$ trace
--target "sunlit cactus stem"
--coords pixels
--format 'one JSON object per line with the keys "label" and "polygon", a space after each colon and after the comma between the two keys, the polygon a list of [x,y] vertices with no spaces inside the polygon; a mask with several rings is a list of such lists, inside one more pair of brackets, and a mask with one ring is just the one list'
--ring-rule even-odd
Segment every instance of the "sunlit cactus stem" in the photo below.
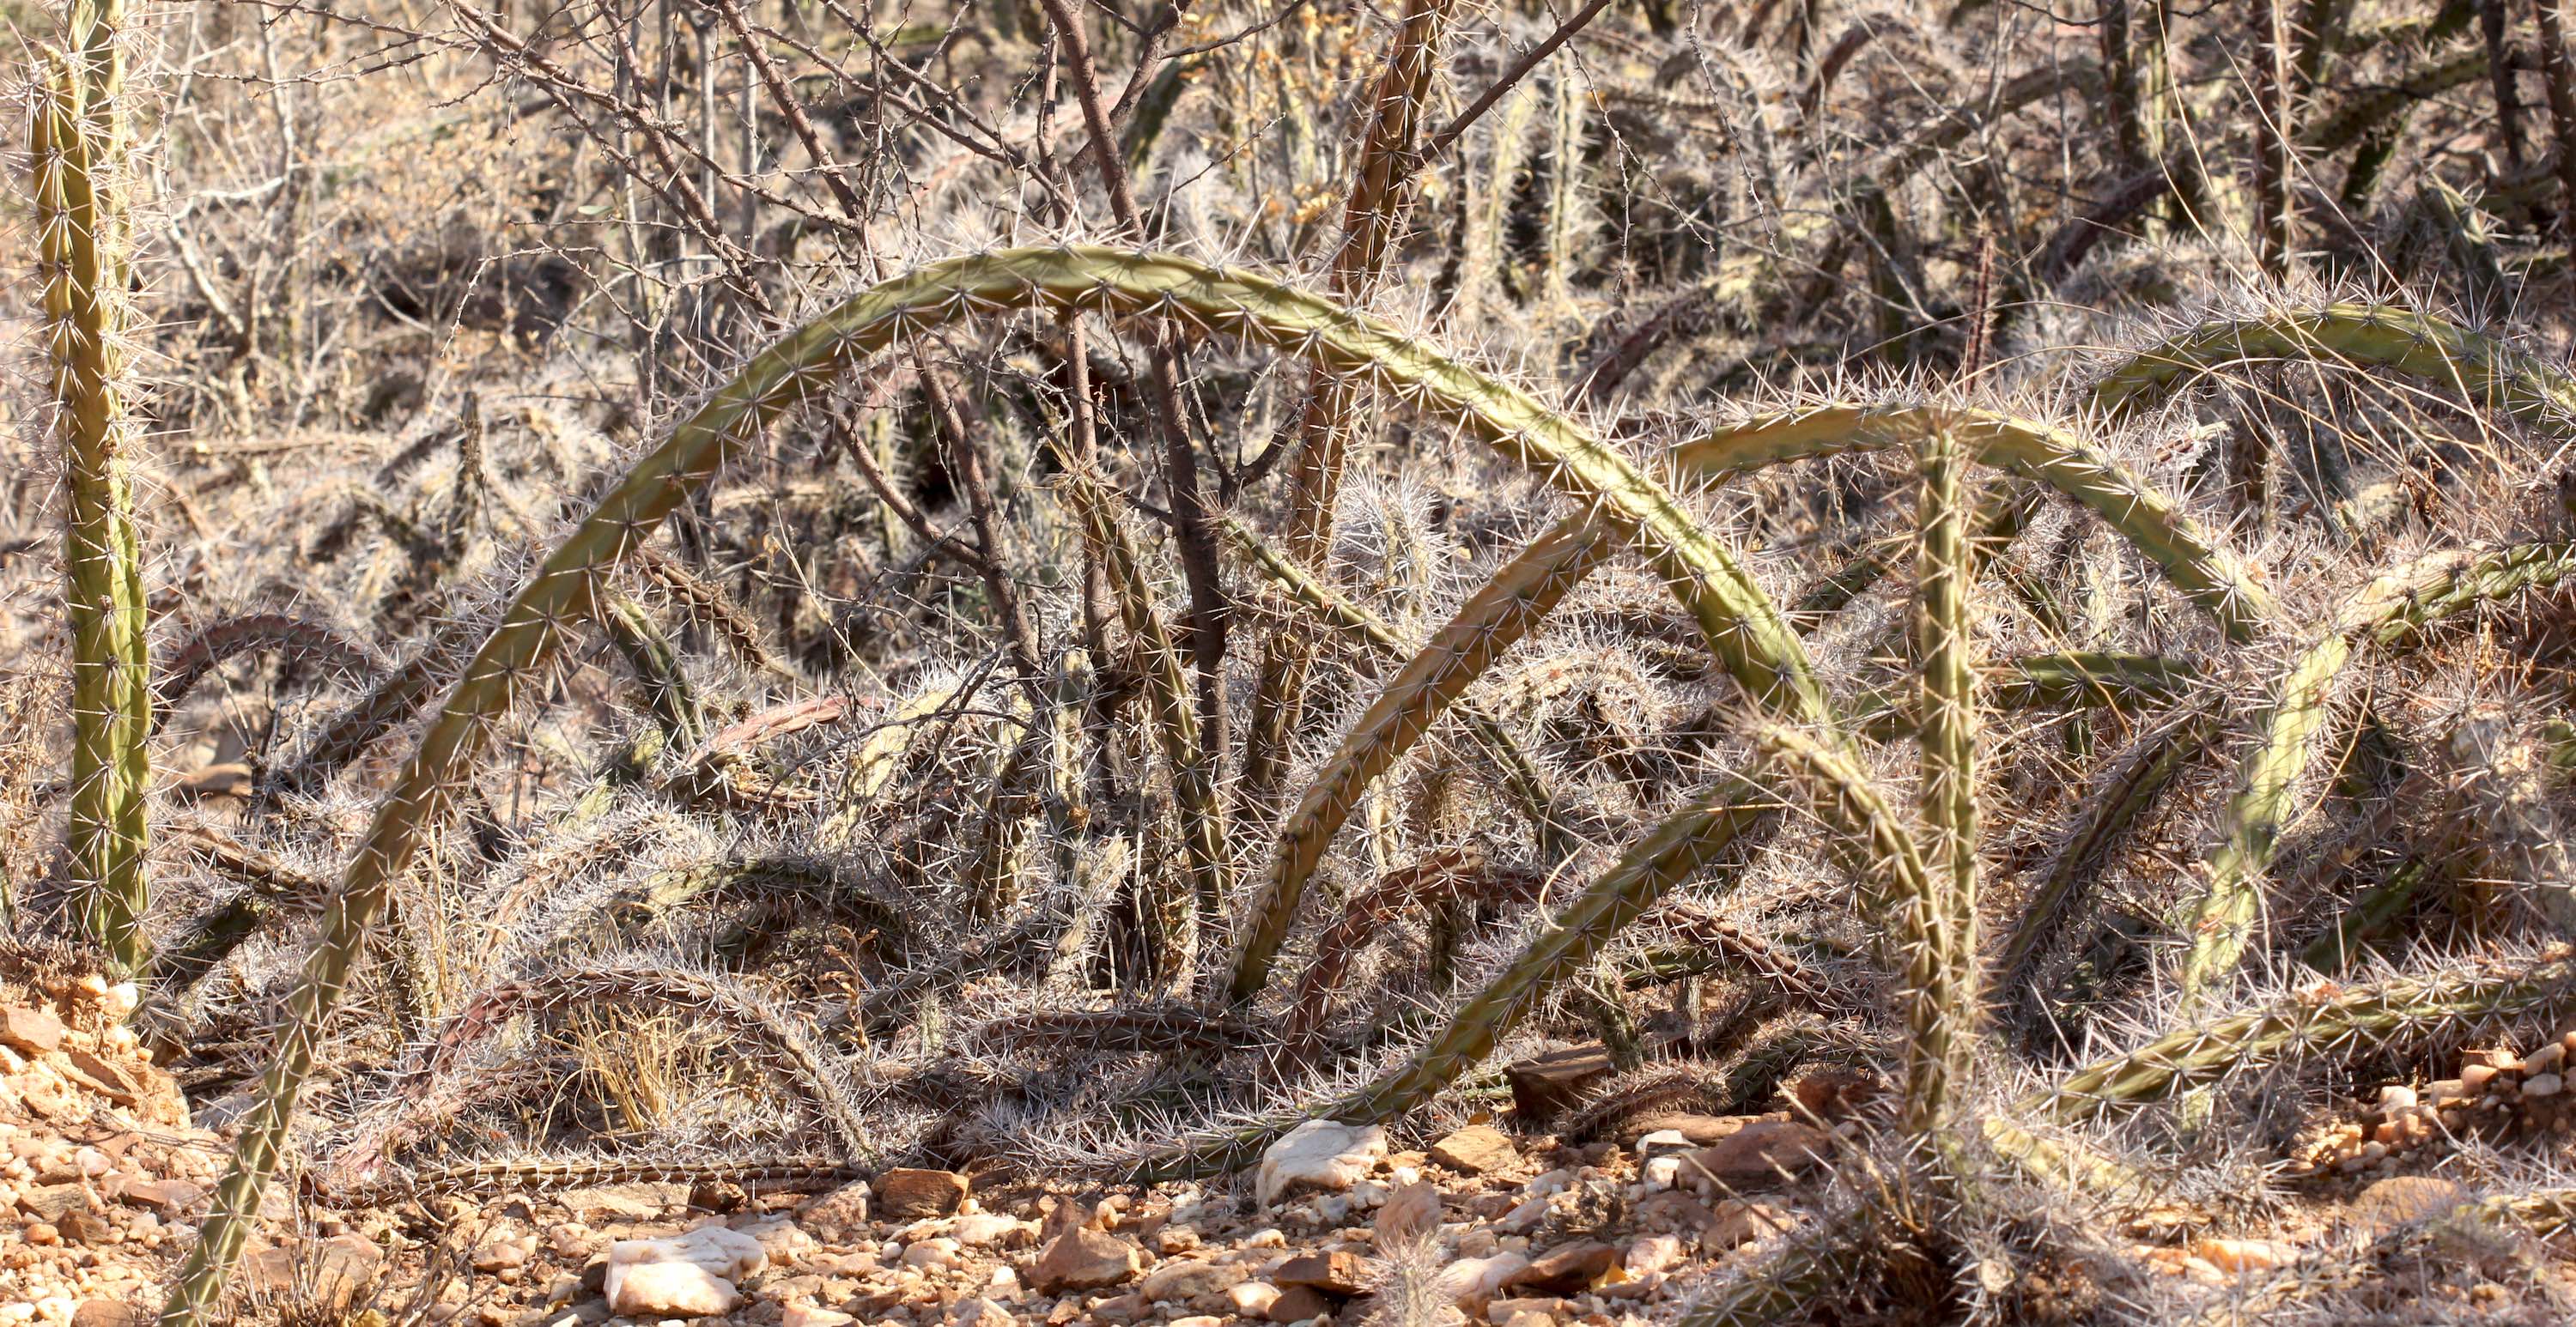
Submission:
{"label": "sunlit cactus stem", "polygon": [[67,857],[69,876],[82,893],[84,922],[120,973],[139,971],[147,954],[139,923],[148,903],[146,797],[151,709],[139,541],[132,513],[129,449],[134,436],[123,403],[124,269],[111,182],[123,134],[115,102],[114,8],[76,7],[72,32],[83,48],[78,59],[49,51],[34,120],[33,189],[43,278],[44,340],[65,464],[65,611],[71,633],[74,737]]}
{"label": "sunlit cactus stem", "polygon": [[1978,1012],[1976,722],[1969,596],[1975,573],[1968,535],[1970,508],[1963,483],[1968,460],[1956,437],[1944,427],[1926,431],[1919,446],[1921,476],[1915,626],[1922,678],[1918,737],[1922,759],[1921,804],[1929,894],[1910,908],[1912,922],[1899,942],[1927,947],[1932,988],[1923,993],[1923,1025],[1910,1029],[1916,1041],[1910,1054],[1908,1124],[1928,1133],[1943,1126],[1972,1066]]}

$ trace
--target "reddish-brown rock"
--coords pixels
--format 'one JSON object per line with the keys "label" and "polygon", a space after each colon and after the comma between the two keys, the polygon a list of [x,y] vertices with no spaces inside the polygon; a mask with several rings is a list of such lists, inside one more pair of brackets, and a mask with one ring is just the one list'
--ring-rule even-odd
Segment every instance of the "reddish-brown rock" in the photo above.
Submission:
{"label": "reddish-brown rock", "polygon": [[1368,1283],[1367,1266],[1364,1260],[1349,1252],[1335,1251],[1328,1253],[1307,1254],[1290,1259],[1278,1267],[1269,1278],[1274,1284],[1287,1288],[1303,1286],[1334,1295],[1347,1297],[1360,1293]]}
{"label": "reddish-brown rock", "polygon": [[898,1168],[883,1172],[874,1183],[874,1202],[880,1219],[905,1220],[948,1215],[956,1211],[968,1194],[968,1182],[963,1175],[948,1171]]}
{"label": "reddish-brown rock", "polygon": [[1072,1228],[1044,1248],[1030,1274],[1030,1285],[1042,1293],[1055,1294],[1070,1290],[1100,1289],[1125,1283],[1136,1275],[1140,1265],[1139,1249],[1121,1238],[1085,1228]]}
{"label": "reddish-brown rock", "polygon": [[1505,1281],[1506,1290],[1533,1291],[1556,1295],[1581,1293],[1621,1261],[1620,1249],[1610,1244],[1596,1240],[1584,1240],[1557,1246]]}
{"label": "reddish-brown rock", "polygon": [[1748,1124],[1714,1145],[1686,1155],[1681,1172],[1685,1180],[1707,1177],[1736,1189],[1778,1183],[1783,1175],[1796,1175],[1815,1166],[1832,1143],[1832,1135],[1814,1126],[1790,1120],[1759,1120]]}

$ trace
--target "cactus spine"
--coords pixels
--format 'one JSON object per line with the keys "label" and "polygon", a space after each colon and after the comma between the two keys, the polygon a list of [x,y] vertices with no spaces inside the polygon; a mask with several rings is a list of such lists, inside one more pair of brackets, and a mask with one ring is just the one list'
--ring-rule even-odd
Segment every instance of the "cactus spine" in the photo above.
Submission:
{"label": "cactus spine", "polygon": [[146,793],[151,708],[139,539],[132,512],[130,455],[135,439],[123,397],[127,270],[118,188],[123,161],[121,0],[85,0],[71,8],[69,54],[50,54],[35,117],[33,182],[44,295],[45,346],[64,451],[66,479],[65,608],[72,639],[74,739],[67,852],[70,877],[83,893],[84,922],[120,972],[139,972],[147,957],[140,921],[148,903]]}

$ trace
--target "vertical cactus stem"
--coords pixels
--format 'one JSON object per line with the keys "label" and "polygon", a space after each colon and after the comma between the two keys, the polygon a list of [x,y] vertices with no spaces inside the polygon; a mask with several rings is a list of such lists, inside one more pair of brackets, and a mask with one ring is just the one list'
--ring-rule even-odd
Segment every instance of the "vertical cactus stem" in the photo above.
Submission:
{"label": "vertical cactus stem", "polygon": [[1943,427],[1925,432],[1919,444],[1920,481],[1915,630],[1922,682],[1917,733],[1921,754],[1921,818],[1927,832],[1926,867],[1931,896],[1910,910],[1914,925],[1901,943],[1927,947],[1934,986],[1914,1056],[1923,1066],[1907,1106],[1908,1125],[1925,1134],[1945,1127],[1973,1063],[1976,1024],[1980,1015],[1978,921],[1978,814],[1975,792],[1976,699],[1969,602],[1975,577],[1969,531],[1971,508],[1964,489],[1965,458],[1956,436]]}
{"label": "vertical cactus stem", "polygon": [[1118,521],[1113,499],[1102,481],[1073,469],[1063,483],[1066,499],[1082,524],[1091,553],[1103,567],[1123,623],[1146,666],[1155,736],[1171,768],[1193,900],[1157,899],[1145,908],[1159,930],[1156,975],[1169,980],[1186,973],[1201,944],[1223,922],[1223,903],[1230,893],[1224,810],[1181,659],[1171,633],[1158,614],[1134,544]]}
{"label": "vertical cactus stem", "polygon": [[2180,919],[2190,942],[2180,974],[2186,999],[2203,996],[2231,969],[2254,937],[2263,900],[2261,882],[2291,817],[2300,809],[2296,788],[2312,764],[2336,682],[2360,645],[2394,646],[2414,632],[2482,604],[2558,584],[2576,572],[2576,543],[2536,543],[2486,550],[2454,550],[2418,559],[2374,578],[2339,611],[2322,637],[2298,658],[2275,686],[2260,719],[2261,737],[2244,758],[2221,838],[2204,863],[2205,886]]}
{"label": "vertical cactus stem", "polygon": [[2252,230],[2259,267],[2274,282],[2286,279],[2290,266],[2293,218],[2291,207],[2292,136],[2289,121],[2294,92],[2290,61],[2290,40],[2281,0],[2257,0],[2252,9],[2250,51],[2256,149],[2252,186],[2254,210]]}
{"label": "vertical cactus stem", "polygon": [[1918,841],[1852,755],[1779,723],[1757,722],[1752,736],[1763,754],[1807,791],[1817,818],[1832,832],[1834,849],[1858,883],[1865,912],[1878,919],[1889,965],[1896,971],[1906,1033],[1905,1056],[1906,1091],[1899,1125],[1916,1138],[1933,1133],[1950,1116],[1962,1085],[1953,1076],[1973,1047],[1967,1024],[1974,1011],[1953,989],[1966,965],[1952,962],[1956,928],[1951,924],[1949,888],[1923,854]]}
{"label": "vertical cactus stem", "polygon": [[[1408,0],[1361,135],[1355,177],[1345,203],[1342,239],[1326,276],[1331,294],[1354,302],[1365,299],[1382,278],[1418,169],[1417,139],[1453,0]],[[1328,566],[1350,418],[1359,402],[1358,384],[1346,378],[1318,374],[1312,382],[1293,436],[1278,444],[1296,447],[1285,531],[1288,555],[1308,566]],[[1299,632],[1276,633],[1265,646],[1244,758],[1243,794],[1248,801],[1265,802],[1287,768],[1289,734],[1296,728],[1314,658],[1313,643]]]}
{"label": "vertical cactus stem", "polygon": [[2572,74],[2561,11],[2562,0],[2531,0],[2535,16],[2544,89],[2556,145],[2555,166],[2562,188],[2559,211],[2559,225],[2563,235],[2576,236],[2576,74]]}
{"label": "vertical cactus stem", "polygon": [[141,971],[147,956],[140,922],[148,904],[146,795],[151,704],[139,538],[133,517],[129,453],[135,438],[123,399],[124,257],[117,249],[114,160],[122,145],[121,110],[113,101],[114,35],[93,9],[74,10],[78,57],[49,51],[34,120],[32,181],[42,269],[44,337],[65,474],[65,612],[72,644],[73,744],[66,858],[87,929],[122,975]]}

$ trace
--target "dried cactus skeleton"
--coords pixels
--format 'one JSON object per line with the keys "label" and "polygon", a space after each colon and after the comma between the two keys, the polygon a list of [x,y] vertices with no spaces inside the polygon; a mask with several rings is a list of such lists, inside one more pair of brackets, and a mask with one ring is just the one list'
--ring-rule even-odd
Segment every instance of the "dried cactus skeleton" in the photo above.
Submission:
{"label": "dried cactus skeleton", "polygon": [[[1834,1219],[1731,1264],[1690,1320],[1761,1323],[1920,1297],[1936,1316],[2046,1319],[1997,1267],[2119,1264],[2101,1233],[2199,1200],[2223,1109],[2306,1201],[2441,1157],[2487,1185],[2458,1219],[2556,1229],[2567,1133],[2568,938],[2571,654],[2570,68],[2556,4],[2269,3],[2229,14],[2107,0],[2076,23],[1997,4],[1540,10],[1233,4],[1118,20],[1050,0],[921,30],[715,0],[689,29],[580,5],[523,34],[506,13],[281,15],[259,67],[81,0],[29,95],[48,475],[4,508],[49,538],[0,548],[8,843],[60,836],[43,873],[11,860],[6,897],[98,942],[196,1083],[252,1096],[235,1159],[161,1321],[205,1322],[273,1177],[303,1152],[335,1201],[653,1175],[805,1183],[968,1148],[1142,1183],[1240,1170],[1304,1121],[1415,1123],[1479,1098],[1481,1069],[1561,1033],[1598,1037],[1620,1072],[1572,1117],[1570,1137],[1673,1106],[1758,1112],[1822,1066],[1889,1083],[1804,1198]],[[553,116],[480,185],[539,245],[475,251],[465,223],[363,263],[303,251],[398,224],[316,165],[296,131],[384,82],[284,72],[415,64],[455,117]],[[290,163],[262,185],[141,94],[193,58],[267,92]],[[2278,1296],[2329,1311],[2372,1276],[2320,1260]],[[2150,1280],[2124,1289],[2143,1321],[2212,1311],[2212,1296]],[[533,1111],[523,1079],[569,1062],[585,1101]],[[1395,1298],[1438,1317],[1437,1267],[1398,1261]],[[164,287],[136,279],[134,245],[174,261]],[[137,213],[128,192],[167,175],[179,192]]]}

